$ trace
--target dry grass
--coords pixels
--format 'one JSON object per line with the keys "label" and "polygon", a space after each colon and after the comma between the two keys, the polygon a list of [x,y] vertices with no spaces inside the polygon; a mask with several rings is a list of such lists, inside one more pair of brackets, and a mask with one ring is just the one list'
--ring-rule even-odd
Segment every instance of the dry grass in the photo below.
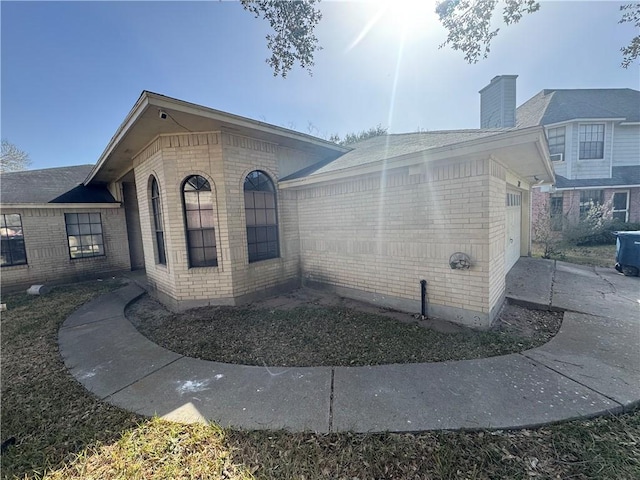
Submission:
{"label": "dry grass", "polygon": [[127,309],[127,316],[141,332],[157,344],[180,354],[206,360],[253,365],[286,366],[355,366],[400,363],[433,362],[481,358],[518,352],[541,345],[555,335],[560,327],[562,315],[556,312],[533,311],[510,305],[503,314],[511,323],[517,320],[519,325],[533,324],[527,336],[510,328],[481,332],[468,329],[457,333],[444,333],[425,328],[415,323],[405,323],[386,316],[340,307],[310,305],[281,309],[222,307],[207,307],[195,309],[179,314],[171,314],[158,303],[146,297]]}
{"label": "dry grass", "polygon": [[69,313],[83,302],[117,285],[92,283],[59,288],[46,297],[4,296],[10,308],[2,317],[2,440],[15,435],[17,443],[2,454],[2,478],[41,478],[44,472],[50,479],[221,479],[240,480],[254,477],[258,479],[488,479],[605,479],[628,480],[640,478],[640,412],[572,422],[536,429],[511,432],[428,432],[417,434],[327,434],[225,430],[213,426],[173,424],[156,419],[146,420],[104,403],[84,390],[67,372],[58,354],[56,338],[58,328]]}
{"label": "dry grass", "polygon": [[96,296],[119,287],[119,283],[111,281],[87,283],[55,288],[49,295],[36,297],[23,294],[3,296],[3,303],[7,303],[8,310],[1,315],[1,379],[2,397],[1,425],[2,441],[15,436],[17,445],[1,455],[2,478],[10,478],[32,472],[39,472],[69,460],[72,456],[94,441],[109,442],[118,437],[123,429],[134,427],[140,417],[97,400],[70,376],[60,358],[57,343],[57,332],[62,323],[72,311]]}

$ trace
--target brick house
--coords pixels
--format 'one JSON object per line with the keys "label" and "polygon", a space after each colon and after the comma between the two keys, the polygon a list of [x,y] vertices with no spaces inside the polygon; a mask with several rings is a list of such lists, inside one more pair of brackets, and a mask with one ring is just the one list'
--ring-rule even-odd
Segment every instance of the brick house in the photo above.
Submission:
{"label": "brick house", "polygon": [[548,140],[550,154],[556,178],[555,184],[533,188],[532,217],[534,221],[542,215],[550,215],[552,228],[560,232],[568,225],[578,223],[593,204],[606,205],[612,216],[624,222],[640,222],[640,91],[629,89],[545,89],[515,109],[516,75],[502,75],[494,78],[489,86],[482,91],[481,124],[482,128],[543,126]]}
{"label": "brick house", "polygon": [[[505,275],[521,255],[530,254],[530,187],[537,181],[554,181],[543,128],[463,130],[392,135],[373,138],[347,148],[312,136],[144,91],[95,165],[2,174],[2,203],[2,286],[6,288],[57,281],[121,270],[144,268],[153,294],[175,311],[201,305],[238,304],[305,284],[332,288],[340,294],[411,312],[420,312],[420,280],[427,280],[428,314],[479,328],[488,328],[504,301]],[[471,268],[452,268],[451,256],[461,251]],[[40,185],[51,185],[50,191],[31,195]]]}

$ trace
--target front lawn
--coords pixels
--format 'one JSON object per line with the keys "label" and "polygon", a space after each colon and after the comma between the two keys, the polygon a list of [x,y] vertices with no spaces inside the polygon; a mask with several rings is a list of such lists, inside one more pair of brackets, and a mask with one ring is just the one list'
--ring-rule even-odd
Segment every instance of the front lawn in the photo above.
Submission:
{"label": "front lawn", "polygon": [[416,434],[328,434],[227,430],[212,426],[175,424],[155,419],[145,419],[104,403],[86,391],[68,373],[58,353],[57,330],[70,312],[89,299],[116,286],[112,283],[91,283],[55,288],[48,296],[4,295],[2,300],[9,308],[1,317],[2,355],[2,442],[14,436],[16,442],[1,455],[1,478],[38,478],[75,479],[286,479],[506,479],[553,478],[630,480],[640,478],[640,411],[519,431],[427,432]]}
{"label": "front lawn", "polygon": [[[611,245],[577,246],[563,243],[556,246],[556,253],[552,254],[551,258],[557,260],[583,265],[602,267],[614,268],[615,264],[616,248],[615,244]],[[544,251],[543,247],[539,244],[533,242],[532,247],[532,255],[540,257]]]}
{"label": "front lawn", "polygon": [[[171,314],[159,303],[145,296],[127,309],[127,316],[140,332],[159,345],[186,356],[215,361],[251,365],[290,366],[356,366],[401,363],[434,362],[481,358],[519,352],[544,344],[556,334],[561,324],[562,313],[530,310],[507,304],[501,315],[507,322],[498,322],[495,329],[481,332],[457,327],[455,332],[446,333],[423,327],[409,314],[389,312],[405,321],[382,314],[358,310],[358,302],[350,302],[351,308],[340,304],[344,299],[313,290],[300,290],[290,294],[274,298],[274,302],[287,304],[272,308],[261,308],[259,303],[252,307],[202,307],[178,314]],[[532,324],[525,336],[522,330],[514,333],[513,325]]]}

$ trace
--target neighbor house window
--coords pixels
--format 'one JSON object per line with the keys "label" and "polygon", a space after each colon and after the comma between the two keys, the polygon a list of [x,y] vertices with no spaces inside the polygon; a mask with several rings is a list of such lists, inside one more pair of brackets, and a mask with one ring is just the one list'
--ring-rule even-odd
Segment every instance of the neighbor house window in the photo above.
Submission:
{"label": "neighbor house window", "polygon": [[548,130],[548,139],[549,151],[552,160],[556,161],[560,161],[564,160],[565,147],[566,127],[559,127],[557,128],[552,128]]}
{"label": "neighbor house window", "polygon": [[629,198],[629,191],[624,191],[622,192],[614,192],[612,200],[612,217],[623,222],[628,222]]}
{"label": "neighbor house window", "polygon": [[214,209],[212,189],[209,182],[203,176],[196,175],[188,177],[184,182],[182,190],[186,229],[188,254],[190,267],[198,267],[217,266],[217,252],[214,223]]}
{"label": "neighbor house window", "polygon": [[247,235],[248,253],[249,262],[253,262],[278,257],[279,253],[278,229],[277,218],[276,195],[274,185],[270,178],[262,171],[253,171],[247,175],[244,184],[244,193]]}
{"label": "neighbor house window", "polygon": [[0,214],[1,259],[0,266],[22,265],[27,264],[26,252],[25,248],[24,237],[20,214]]}
{"label": "neighbor house window", "polygon": [[604,140],[605,124],[586,124],[584,125],[580,125],[579,136],[579,159],[600,159],[604,158]]}
{"label": "neighbor house window", "polygon": [[153,223],[155,235],[156,253],[156,262],[159,264],[166,264],[166,257],[164,240],[163,223],[162,211],[159,186],[155,177],[152,177],[151,188],[151,199],[153,219]]}
{"label": "neighbor house window", "polygon": [[563,195],[553,195],[550,199],[550,215],[551,231],[561,231],[563,224]]}
{"label": "neighbor house window", "polygon": [[586,217],[588,213],[591,209],[600,205],[603,205],[604,201],[603,192],[602,190],[580,190],[580,218],[582,219]]}
{"label": "neighbor house window", "polygon": [[101,217],[101,213],[65,213],[65,219],[68,241],[70,256],[73,259],[102,256],[105,255]]}

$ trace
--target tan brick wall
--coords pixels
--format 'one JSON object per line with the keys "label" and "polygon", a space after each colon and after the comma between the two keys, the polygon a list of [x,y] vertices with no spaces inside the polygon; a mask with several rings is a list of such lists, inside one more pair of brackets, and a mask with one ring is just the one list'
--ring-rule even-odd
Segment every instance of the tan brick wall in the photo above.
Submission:
{"label": "tan brick wall", "polygon": [[[130,265],[124,208],[109,208],[105,209],[87,208],[66,208],[46,208],[2,209],[1,214],[17,213],[21,215],[28,264],[19,266],[4,266],[0,270],[2,288],[20,287],[33,284],[51,284],[68,282],[130,270]],[[105,256],[79,259],[70,259],[64,213],[93,213],[98,211],[101,215]]]}
{"label": "tan brick wall", "polygon": [[[147,276],[161,297],[175,308],[204,304],[234,304],[239,298],[264,291],[299,279],[299,250],[296,197],[294,192],[277,192],[280,247],[280,258],[248,263],[243,185],[246,174],[257,169],[265,171],[277,185],[281,170],[288,174],[322,160],[308,152],[301,152],[256,139],[228,133],[210,132],[200,134],[166,135],[159,137],[134,158],[134,171],[137,188]],[[218,253],[218,267],[189,268],[181,192],[181,185],[185,178],[193,174],[201,175],[209,180],[212,188],[217,217],[215,222]],[[156,263],[154,230],[152,224],[149,183],[151,174],[156,177],[160,186],[163,211],[167,266]]]}
{"label": "tan brick wall", "polygon": [[488,199],[489,218],[488,233],[490,239],[489,248],[488,302],[490,310],[494,315],[503,302],[505,290],[505,270],[506,198],[507,185],[505,169],[496,162],[491,161],[491,175],[489,180]]}
{"label": "tan brick wall", "polygon": [[[224,132],[160,136],[135,158],[134,165],[147,273],[159,296],[178,309],[205,304],[234,304],[240,299],[304,280],[367,293],[393,303],[396,308],[419,309],[421,279],[427,279],[430,314],[479,327],[488,326],[504,298],[504,274],[505,196],[508,175],[500,164],[490,159],[469,159],[436,163],[427,168],[402,168],[336,182],[291,188],[279,188],[277,193],[280,247],[280,258],[248,263],[243,187],[246,174],[257,169],[266,172],[277,185],[283,169],[288,175],[298,160],[300,168],[320,160],[302,151],[296,161],[296,151],[260,140]],[[189,268],[180,188],[184,178],[195,173],[210,180],[215,200],[218,267]],[[153,174],[160,184],[168,265],[156,265],[149,193],[149,177]],[[468,254],[474,264],[470,270],[451,270],[448,261],[451,254],[459,251]]]}
{"label": "tan brick wall", "polygon": [[[407,168],[388,171],[385,175],[377,174],[332,184],[308,187],[298,190],[298,205],[302,268],[306,280],[359,290],[397,299],[405,299],[413,309],[420,300],[420,279],[427,279],[430,311],[459,322],[486,327],[491,307],[489,274],[497,245],[504,238],[489,244],[490,227],[496,229],[496,215],[490,214],[490,203],[495,200],[489,195],[490,179],[489,160],[470,160],[432,166],[426,173],[414,174]],[[459,251],[469,254],[474,266],[469,270],[451,270],[448,261],[451,254]],[[504,215],[504,193],[501,197]]]}

